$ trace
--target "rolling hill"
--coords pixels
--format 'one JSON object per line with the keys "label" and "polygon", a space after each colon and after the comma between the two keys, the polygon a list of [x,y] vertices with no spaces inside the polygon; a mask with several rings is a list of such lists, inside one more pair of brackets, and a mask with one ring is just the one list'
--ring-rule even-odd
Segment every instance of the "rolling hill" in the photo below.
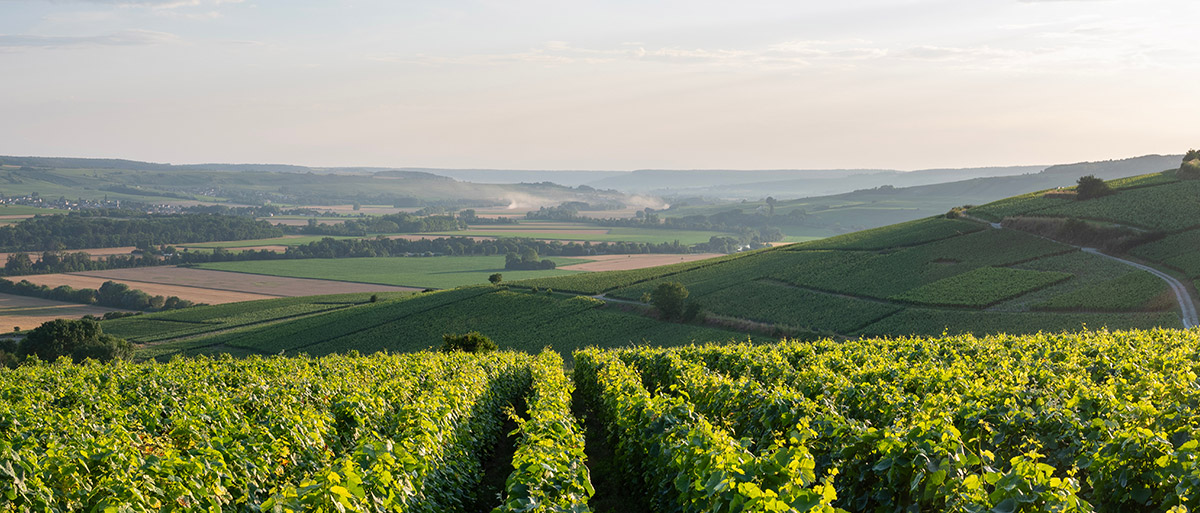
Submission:
{"label": "rolling hill", "polygon": [[[1165,280],[1132,264],[1080,246],[1097,246],[1128,259],[1147,263],[1178,278],[1200,279],[1200,265],[1195,256],[1200,234],[1200,181],[1179,179],[1171,171],[1111,181],[1115,194],[1084,201],[1071,198],[1072,190],[1054,190],[1010,198],[962,211],[957,218],[933,217],[816,241],[705,260],[630,271],[599,272],[513,282],[509,287],[468,287],[373,303],[362,298],[281,301],[278,312],[252,313],[273,308],[268,301],[139,316],[106,322],[105,330],[140,344],[143,357],[206,353],[266,354],[303,352],[321,354],[358,350],[412,351],[435,346],[443,333],[479,330],[506,347],[534,352],[546,345],[563,352],[590,345],[609,347],[649,341],[663,345],[734,338],[738,332],[769,338],[784,336],[805,338],[1058,332],[1091,329],[1177,328],[1192,323]],[[681,282],[702,307],[703,321],[680,323],[658,321],[641,300],[662,282]]]}
{"label": "rolling hill", "polygon": [[630,272],[602,273],[519,282],[517,286],[540,287],[635,301],[662,282],[681,282],[712,317],[740,319],[776,328],[782,334],[816,333],[849,336],[1060,331],[1103,326],[1114,328],[1180,327],[1183,322],[1177,300],[1166,282],[1150,273],[1079,246],[1095,246],[1149,263],[1191,280],[1199,278],[1200,181],[1178,179],[1173,170],[1114,181],[1115,194],[1085,201],[1074,200],[1069,190],[1026,194],[966,210],[961,219],[935,217],[727,258]]}

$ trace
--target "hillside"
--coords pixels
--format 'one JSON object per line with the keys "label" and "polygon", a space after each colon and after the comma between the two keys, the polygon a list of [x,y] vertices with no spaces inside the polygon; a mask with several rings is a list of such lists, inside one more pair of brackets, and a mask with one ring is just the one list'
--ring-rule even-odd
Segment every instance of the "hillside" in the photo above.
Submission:
{"label": "hillside", "polygon": [[725,186],[723,190],[740,191],[740,196],[755,199],[743,203],[689,204],[685,198],[659,214],[666,218],[716,214],[736,209],[747,213],[768,211],[769,206],[761,199],[770,196],[780,200],[774,207],[774,219],[763,219],[766,223],[780,228],[784,234],[794,237],[822,237],[884,226],[941,214],[954,207],[965,205],[980,205],[1009,197],[1073,184],[1078,177],[1090,174],[1107,180],[1160,171],[1179,166],[1180,156],[1152,155],[1127,159],[1052,166],[1038,172],[1031,172],[1039,168],[993,168],[990,175],[953,174],[918,171],[871,183],[864,183],[854,191],[827,195],[801,181],[782,181]]}
{"label": "hillside", "polygon": [[[1200,181],[1181,181],[1170,171],[1113,181],[1115,194],[1085,201],[1070,199],[1070,191],[1049,197],[1039,193],[1010,198],[968,210],[969,219],[930,218],[809,242],[719,259],[630,272],[600,273],[518,282],[518,286],[540,287],[636,301],[661,282],[681,282],[712,317],[741,319],[770,326],[784,334],[818,333],[845,336],[860,336],[1052,332],[1106,326],[1112,329],[1182,326],[1178,301],[1164,280],[1132,266],[1070,244],[1101,246],[1113,253],[1130,254],[1192,279],[1200,277],[1200,262],[1196,257],[1200,232]],[[1021,222],[1021,216],[1038,217],[1043,223]]]}
{"label": "hillside", "polygon": [[745,339],[744,335],[719,328],[659,322],[651,318],[627,313],[593,298],[511,291],[489,286],[478,286],[406,296],[389,295],[388,299],[371,303],[365,294],[280,299],[227,304],[131,317],[103,322],[105,332],[137,343],[140,358],[166,358],[178,353],[187,355],[227,353],[237,355],[296,353],[320,355],[356,350],[365,353],[378,351],[407,352],[424,350],[441,344],[443,334],[482,331],[504,348],[535,353],[547,346],[564,353],[589,346],[612,347],[648,342],[667,346],[699,341]]}
{"label": "hillside", "polygon": [[[1084,328],[1135,329],[1182,326],[1195,315],[1184,315],[1174,291],[1161,277],[1082,246],[1098,247],[1191,280],[1200,279],[1200,262],[1195,257],[1200,239],[1200,181],[1178,179],[1172,170],[1110,182],[1115,194],[1084,201],[1073,200],[1069,189],[1019,196],[969,209],[959,218],[933,217],[816,241],[710,259],[628,271],[599,272],[508,282],[513,291],[488,286],[457,289],[369,304],[363,299],[310,301],[282,300],[280,313],[249,314],[258,303],[190,310],[109,321],[104,329],[140,344],[142,356],[227,352],[235,354],[330,353],[357,350],[413,351],[436,345],[443,333],[480,330],[506,347],[533,352],[545,346],[567,351],[590,345],[607,347],[644,341],[672,345],[697,340],[728,340],[738,331],[761,338],[833,336],[837,337],[1058,332]],[[702,320],[689,323],[662,322],[649,313],[642,297],[663,282],[681,282],[702,309]],[[1180,294],[1194,297],[1195,292],[1181,287]]]}

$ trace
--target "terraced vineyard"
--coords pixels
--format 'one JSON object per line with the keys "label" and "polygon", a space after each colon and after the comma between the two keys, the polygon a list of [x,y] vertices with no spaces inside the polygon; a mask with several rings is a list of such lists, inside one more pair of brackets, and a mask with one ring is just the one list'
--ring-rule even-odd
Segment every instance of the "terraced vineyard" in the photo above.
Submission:
{"label": "terraced vineyard", "polygon": [[1158,330],[1050,335],[879,339],[577,351],[572,382],[558,353],[427,353],[311,357],[181,358],[165,363],[41,364],[0,371],[0,511],[267,511],[519,512],[660,511],[828,512],[843,511],[1186,511],[1200,500],[1200,440],[1196,440],[1200,331]]}

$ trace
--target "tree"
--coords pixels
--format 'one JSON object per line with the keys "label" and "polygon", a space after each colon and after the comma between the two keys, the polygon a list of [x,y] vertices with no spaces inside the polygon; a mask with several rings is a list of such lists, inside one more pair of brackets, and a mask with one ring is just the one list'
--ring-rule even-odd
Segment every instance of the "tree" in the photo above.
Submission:
{"label": "tree", "polygon": [[777,201],[775,198],[768,196],[765,201],[767,205],[769,210],[768,215],[772,217],[774,216],[775,208],[776,203],[777,205]]}
{"label": "tree", "polygon": [[684,310],[684,303],[690,292],[680,283],[676,282],[665,282],[658,285],[651,294],[651,302],[665,319],[675,319],[681,317]]}
{"label": "tree", "polygon": [[498,349],[497,344],[487,337],[477,331],[473,331],[465,334],[443,334],[443,344],[439,351],[444,352],[455,352],[459,351],[463,352],[476,353],[490,352]]}
{"label": "tree", "polygon": [[489,282],[495,285],[499,285],[502,280],[502,273],[493,273],[488,278]]}
{"label": "tree", "polygon": [[21,350],[24,356],[34,356],[47,361],[54,360],[62,356],[70,356],[77,362],[87,358],[92,358],[102,361],[106,361],[118,358],[129,358],[132,353],[132,347],[129,342],[103,333],[100,324],[90,319],[75,320],[57,319],[43,324],[29,333],[22,343]]}
{"label": "tree", "polygon": [[1078,179],[1076,191],[1078,200],[1085,200],[1099,197],[1111,194],[1115,192],[1102,180],[1092,175],[1087,175]]}

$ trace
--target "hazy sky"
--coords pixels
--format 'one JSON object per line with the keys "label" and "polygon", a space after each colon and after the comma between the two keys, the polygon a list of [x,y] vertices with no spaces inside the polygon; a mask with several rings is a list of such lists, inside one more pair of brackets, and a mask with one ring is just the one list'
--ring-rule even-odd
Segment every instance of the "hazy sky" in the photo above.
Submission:
{"label": "hazy sky", "polygon": [[1200,2],[1193,0],[1055,0],[627,1],[530,1],[0,0],[0,154],[105,157],[179,163],[234,162],[348,165],[557,169],[716,168],[914,168],[1060,163],[1182,151],[1200,144]]}

